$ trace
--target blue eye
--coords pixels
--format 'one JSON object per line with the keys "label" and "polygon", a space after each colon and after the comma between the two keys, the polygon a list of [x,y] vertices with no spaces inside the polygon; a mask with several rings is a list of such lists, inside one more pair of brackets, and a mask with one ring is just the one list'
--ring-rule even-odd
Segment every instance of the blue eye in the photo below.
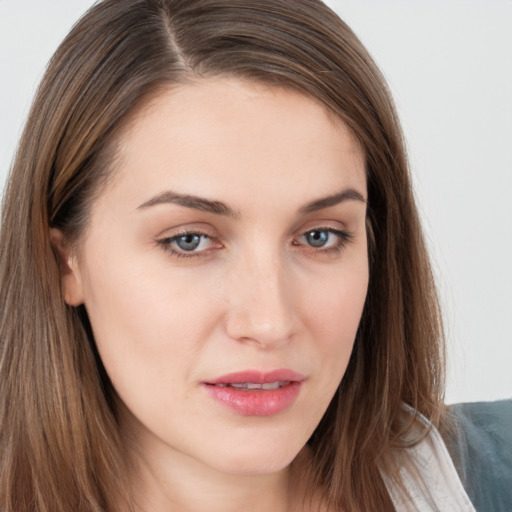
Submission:
{"label": "blue eye", "polygon": [[184,251],[193,251],[198,248],[201,242],[202,236],[197,234],[187,234],[176,237],[174,240],[175,245],[180,249]]}
{"label": "blue eye", "polygon": [[203,233],[191,232],[185,232],[171,237],[160,240],[158,242],[167,252],[178,257],[197,256],[205,254],[216,245],[214,241],[207,235]]}
{"label": "blue eye", "polygon": [[326,245],[329,240],[330,233],[325,230],[314,230],[305,234],[304,236],[308,244],[313,247],[322,247]]}
{"label": "blue eye", "polygon": [[341,250],[353,237],[347,232],[330,228],[317,228],[306,232],[298,238],[298,245],[304,245],[313,249],[318,249],[324,252],[335,251]]}

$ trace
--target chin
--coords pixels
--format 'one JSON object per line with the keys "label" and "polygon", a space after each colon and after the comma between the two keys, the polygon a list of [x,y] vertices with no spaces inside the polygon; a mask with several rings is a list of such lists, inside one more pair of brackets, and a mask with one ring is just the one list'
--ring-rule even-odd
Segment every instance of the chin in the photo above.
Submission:
{"label": "chin", "polygon": [[268,433],[250,429],[244,436],[238,432],[225,436],[223,440],[210,439],[209,446],[202,452],[212,461],[209,465],[224,473],[240,475],[261,475],[279,472],[288,467],[304,447],[307,437],[303,436],[293,436],[288,429],[278,435],[268,435]]}
{"label": "chin", "polygon": [[282,454],[274,450],[267,453],[254,453],[234,454],[228,455],[224,452],[222,460],[217,461],[215,465],[217,470],[223,473],[242,476],[250,476],[272,474],[285,470],[293,461],[297,455],[297,451],[291,455],[287,453]]}

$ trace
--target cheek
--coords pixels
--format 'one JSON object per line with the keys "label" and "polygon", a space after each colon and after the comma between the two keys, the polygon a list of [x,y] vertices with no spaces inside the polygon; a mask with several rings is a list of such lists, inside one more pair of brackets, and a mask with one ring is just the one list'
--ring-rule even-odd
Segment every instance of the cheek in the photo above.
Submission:
{"label": "cheek", "polygon": [[368,267],[366,258],[362,257],[351,266],[349,271],[344,271],[337,278],[333,277],[317,294],[318,300],[312,302],[312,316],[316,324],[316,339],[323,358],[323,367],[337,387],[345,372],[351,354],[366,298],[368,283]]}
{"label": "cheek", "polygon": [[366,296],[368,281],[368,270],[364,256],[359,263],[350,267],[350,271],[341,268],[322,279],[308,280],[308,293],[303,295],[304,300],[301,304],[304,321],[307,327],[309,344],[309,358],[312,370],[310,382],[311,392],[307,397],[307,429],[312,433],[323,416],[345,373],[352,351]]}
{"label": "cheek", "polygon": [[129,394],[137,393],[137,388],[132,382],[147,383],[153,388],[185,387],[194,361],[208,337],[207,333],[215,322],[215,310],[205,303],[206,297],[211,296],[204,288],[209,285],[203,281],[191,283],[187,278],[174,275],[172,280],[166,279],[166,274],[154,265],[136,264],[128,262],[124,265],[120,257],[115,265],[105,260],[102,265],[89,265],[95,272],[88,276],[86,287],[86,305],[98,350],[109,377],[120,395],[130,402]]}
{"label": "cheek", "polygon": [[368,284],[368,267],[366,258],[362,257],[358,260],[354,260],[354,265],[348,266],[339,272],[333,272],[327,275],[314,286],[309,281],[309,292],[306,296],[305,306],[308,312],[308,321],[311,326],[311,330],[316,333],[316,341],[326,353],[333,355],[337,352],[344,352],[351,350],[361,317],[366,297]]}

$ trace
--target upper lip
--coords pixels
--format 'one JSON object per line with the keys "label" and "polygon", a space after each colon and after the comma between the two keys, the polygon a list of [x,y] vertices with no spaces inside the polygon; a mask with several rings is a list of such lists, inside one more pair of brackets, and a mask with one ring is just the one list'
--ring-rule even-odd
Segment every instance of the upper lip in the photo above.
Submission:
{"label": "upper lip", "polygon": [[302,374],[289,369],[279,369],[268,371],[252,370],[247,370],[235,372],[220,376],[214,379],[205,381],[205,384],[222,384],[245,383],[252,383],[261,384],[277,382],[302,382],[306,377]]}

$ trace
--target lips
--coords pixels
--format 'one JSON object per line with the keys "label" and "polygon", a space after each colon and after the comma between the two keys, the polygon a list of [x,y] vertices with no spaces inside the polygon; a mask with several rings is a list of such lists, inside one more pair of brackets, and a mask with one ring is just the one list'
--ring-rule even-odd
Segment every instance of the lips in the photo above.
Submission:
{"label": "lips", "polygon": [[292,405],[298,398],[305,376],[299,373],[286,369],[281,369],[268,372],[264,372],[253,370],[232,373],[204,382],[202,386],[209,396],[235,413],[246,416],[270,416],[278,414]]}

